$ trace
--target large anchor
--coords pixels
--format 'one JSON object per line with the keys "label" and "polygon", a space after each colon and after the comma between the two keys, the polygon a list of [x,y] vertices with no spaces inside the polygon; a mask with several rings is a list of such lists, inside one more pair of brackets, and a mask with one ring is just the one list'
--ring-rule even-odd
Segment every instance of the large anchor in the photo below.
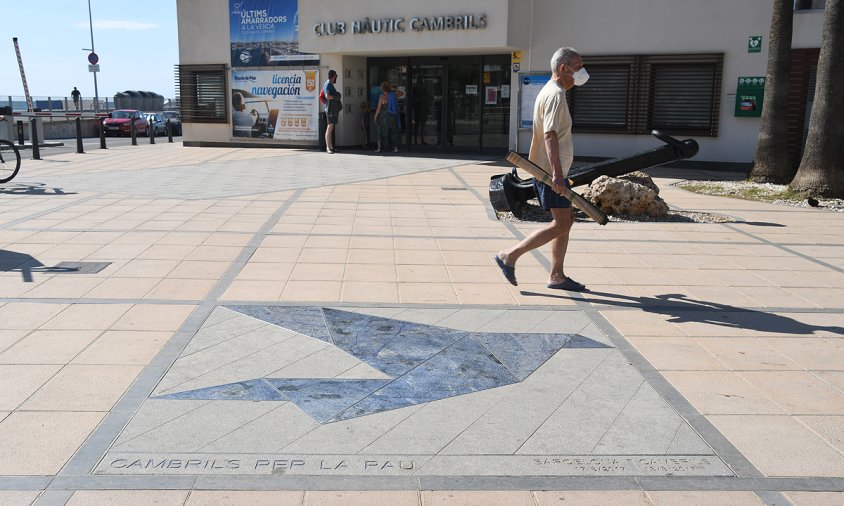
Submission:
{"label": "large anchor", "polygon": [[[652,167],[695,156],[699,150],[698,143],[692,139],[678,140],[653,129],[652,135],[666,144],[628,157],[621,157],[571,168],[568,175],[570,186],[574,187],[588,184],[603,175],[615,177],[646,168]],[[532,179],[521,179],[514,167],[510,173],[491,177],[489,188],[490,201],[496,211],[511,211],[516,218],[520,218],[527,201],[536,197]]]}

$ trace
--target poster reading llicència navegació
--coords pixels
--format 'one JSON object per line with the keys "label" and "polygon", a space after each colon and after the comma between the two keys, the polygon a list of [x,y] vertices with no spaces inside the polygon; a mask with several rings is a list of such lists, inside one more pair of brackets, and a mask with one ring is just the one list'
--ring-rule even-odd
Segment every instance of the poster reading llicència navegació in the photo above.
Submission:
{"label": "poster reading llic\u00e8ncia navegaci\u00f3", "polygon": [[259,71],[233,70],[232,75],[232,94],[233,136],[295,141],[318,141],[318,117],[320,105],[318,100],[319,86],[318,70],[263,70]]}

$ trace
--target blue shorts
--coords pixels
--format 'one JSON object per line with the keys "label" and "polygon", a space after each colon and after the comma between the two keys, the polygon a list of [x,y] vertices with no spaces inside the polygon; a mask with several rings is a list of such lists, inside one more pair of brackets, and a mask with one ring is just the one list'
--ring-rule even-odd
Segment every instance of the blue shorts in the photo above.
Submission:
{"label": "blue shorts", "polygon": [[[534,178],[533,183],[541,207],[545,210],[549,210],[555,208],[570,208],[572,205],[568,199],[555,192],[553,188],[535,179]],[[568,179],[566,177],[565,182],[566,187],[570,188]]]}

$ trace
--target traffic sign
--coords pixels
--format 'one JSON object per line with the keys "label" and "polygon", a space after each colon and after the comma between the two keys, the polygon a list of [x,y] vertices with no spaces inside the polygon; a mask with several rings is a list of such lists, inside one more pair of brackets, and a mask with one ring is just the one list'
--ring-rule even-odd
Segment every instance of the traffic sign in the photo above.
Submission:
{"label": "traffic sign", "polygon": [[100,68],[98,64],[93,64],[88,66],[89,72],[95,72],[95,73],[100,71]]}
{"label": "traffic sign", "polygon": [[88,60],[91,65],[95,65],[98,63],[99,59],[98,55],[94,52],[90,52],[88,56]]}

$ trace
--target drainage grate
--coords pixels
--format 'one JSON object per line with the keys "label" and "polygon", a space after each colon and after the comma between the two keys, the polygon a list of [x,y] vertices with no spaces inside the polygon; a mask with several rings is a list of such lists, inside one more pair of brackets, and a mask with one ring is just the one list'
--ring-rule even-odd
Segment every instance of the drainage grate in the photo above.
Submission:
{"label": "drainage grate", "polygon": [[89,274],[99,273],[111,264],[111,262],[60,262],[60,263],[48,269],[50,272],[61,273],[66,273]]}

